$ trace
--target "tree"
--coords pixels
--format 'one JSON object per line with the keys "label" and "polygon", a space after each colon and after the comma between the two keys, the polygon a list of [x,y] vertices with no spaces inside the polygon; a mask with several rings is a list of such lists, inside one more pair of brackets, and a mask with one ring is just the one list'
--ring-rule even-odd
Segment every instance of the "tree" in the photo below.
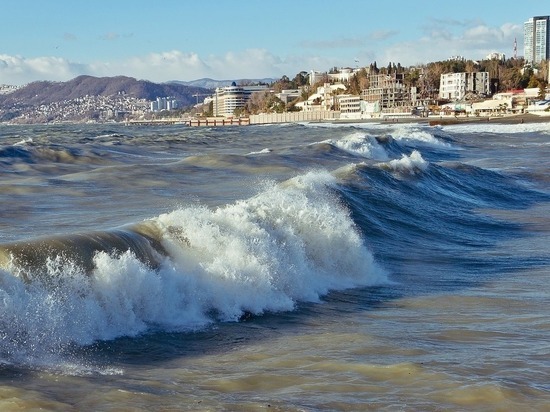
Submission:
{"label": "tree", "polygon": [[529,78],[529,80],[527,86],[529,88],[535,88],[539,87],[540,82],[539,80],[533,72]]}
{"label": "tree", "polygon": [[546,91],[547,83],[543,80],[539,82],[539,90],[537,98],[540,100],[545,100],[546,98]]}
{"label": "tree", "polygon": [[303,71],[299,72],[301,73],[296,74],[296,75],[293,80],[293,82],[295,87],[293,88],[298,88],[300,87],[308,84],[308,76],[307,72]]}
{"label": "tree", "polygon": [[420,79],[420,73],[418,69],[413,69],[404,74],[406,75],[404,77],[404,82],[407,87],[415,87],[417,86]]}
{"label": "tree", "polygon": [[348,92],[351,94],[356,95],[360,95],[361,91],[361,88],[358,75],[356,74],[357,75],[352,76],[349,83],[348,88]]}

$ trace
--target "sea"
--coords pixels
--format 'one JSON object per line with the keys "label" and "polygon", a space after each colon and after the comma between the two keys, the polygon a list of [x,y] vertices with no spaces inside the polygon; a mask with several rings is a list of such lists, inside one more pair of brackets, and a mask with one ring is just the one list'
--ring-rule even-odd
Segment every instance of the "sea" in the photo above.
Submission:
{"label": "sea", "polygon": [[316,123],[215,127],[103,124],[0,125],[0,411],[550,411],[550,122],[509,123],[487,122],[437,126],[406,122]]}

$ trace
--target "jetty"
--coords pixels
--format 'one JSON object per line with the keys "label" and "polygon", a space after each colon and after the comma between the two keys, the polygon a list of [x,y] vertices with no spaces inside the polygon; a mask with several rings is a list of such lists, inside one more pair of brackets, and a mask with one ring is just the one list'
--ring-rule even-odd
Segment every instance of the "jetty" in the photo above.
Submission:
{"label": "jetty", "polygon": [[182,125],[194,127],[205,126],[209,127],[224,126],[242,126],[250,124],[250,119],[247,117],[232,118],[218,117],[200,117],[198,118],[169,118],[151,119],[129,120],[125,123],[128,125]]}

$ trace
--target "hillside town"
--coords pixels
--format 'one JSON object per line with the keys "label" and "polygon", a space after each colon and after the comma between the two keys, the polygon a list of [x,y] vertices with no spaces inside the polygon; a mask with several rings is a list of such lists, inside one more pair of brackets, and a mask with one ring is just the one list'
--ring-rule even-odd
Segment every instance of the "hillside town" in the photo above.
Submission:
{"label": "hillside town", "polygon": [[[300,72],[292,80],[285,76],[270,84],[234,84],[222,86],[203,94],[195,92],[196,102],[194,106],[183,107],[172,96],[159,96],[153,101],[128,94],[123,90],[108,96],[86,95],[76,98],[34,105],[18,102],[7,107],[0,105],[0,121],[9,123],[108,122],[148,123],[153,122],[180,122],[192,125],[211,124],[244,124],[326,120],[356,121],[363,120],[397,120],[401,118],[427,118],[431,116],[460,118],[505,116],[528,113],[543,115],[550,114],[550,102],[547,89],[550,76],[549,52],[550,16],[532,17],[524,23],[524,57],[517,58],[517,44],[514,44],[514,56],[508,60],[503,53],[492,53],[478,61],[452,55],[447,61],[406,68],[394,63],[378,69],[376,61],[365,67],[349,67],[333,68],[325,72],[313,70]],[[14,86],[0,85],[0,96],[15,93],[19,88]]]}

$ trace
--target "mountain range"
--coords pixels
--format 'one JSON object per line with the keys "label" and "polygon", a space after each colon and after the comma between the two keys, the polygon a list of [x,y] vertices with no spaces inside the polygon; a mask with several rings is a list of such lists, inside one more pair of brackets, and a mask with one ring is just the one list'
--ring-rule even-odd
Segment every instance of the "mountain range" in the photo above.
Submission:
{"label": "mountain range", "polygon": [[273,83],[273,79],[252,80],[248,79],[220,81],[206,78],[190,82],[179,82],[155,83],[124,76],[108,77],[96,77],[83,75],[66,82],[36,81],[19,88],[4,86],[0,95],[0,123],[43,123],[71,121],[75,122],[96,121],[116,121],[131,116],[142,119],[151,116],[148,103],[161,98],[168,98],[177,102],[177,107],[184,109],[194,105],[215,92],[215,88],[229,85],[234,82],[240,84]]}
{"label": "mountain range", "polygon": [[237,84],[271,84],[278,80],[273,78],[253,79],[246,79],[224,80],[216,80],[209,78],[204,78],[191,81],[172,81],[167,83],[172,84],[177,84],[189,86],[194,87],[200,87],[213,90],[218,87],[223,87],[230,86],[233,82]]}
{"label": "mountain range", "polygon": [[190,106],[197,102],[195,95],[206,95],[214,93],[212,89],[173,82],[160,84],[124,76],[108,77],[96,77],[83,75],[66,82],[38,81],[30,83],[11,93],[0,95],[0,106],[10,106],[17,105],[34,106],[75,99],[87,96],[110,96],[122,94],[140,99],[154,100],[158,97],[171,97],[177,100],[180,107]]}
{"label": "mountain range", "polygon": [[190,106],[196,103],[198,95],[203,97],[212,94],[217,87],[229,86],[234,82],[238,84],[257,84],[261,83],[270,84],[277,80],[272,78],[256,79],[218,80],[206,78],[186,82],[182,81],[172,81],[164,83],[156,83],[124,76],[108,77],[98,77],[83,75],[66,82],[40,81],[32,82],[10,93],[0,95],[0,106],[10,106],[16,104],[22,104],[32,106],[47,104],[89,96],[108,96],[123,94],[140,99],[154,100],[158,97],[172,97],[177,100],[180,107]]}

